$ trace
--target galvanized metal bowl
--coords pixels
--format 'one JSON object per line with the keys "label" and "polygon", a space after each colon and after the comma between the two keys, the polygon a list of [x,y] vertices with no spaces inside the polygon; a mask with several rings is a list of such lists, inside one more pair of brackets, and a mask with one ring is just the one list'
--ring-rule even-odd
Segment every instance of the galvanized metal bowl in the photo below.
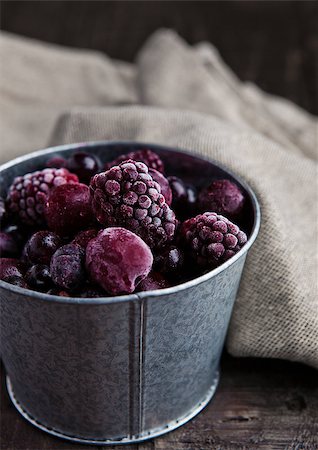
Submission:
{"label": "galvanized metal bowl", "polygon": [[9,395],[18,411],[31,423],[50,434],[77,442],[105,445],[137,442],[152,438],[179,427],[200,412],[213,396],[217,386],[219,361],[247,253],[256,238],[260,223],[260,211],[255,195],[246,183],[215,162],[194,156],[184,151],[154,145],[125,142],[98,142],[62,146],[40,151],[14,160],[0,167],[0,194],[5,194],[14,177],[44,167],[48,157],[55,154],[67,156],[78,148],[95,154],[105,161],[136,148],[153,148],[165,162],[168,174],[178,175],[188,181],[197,180],[197,188],[206,185],[213,177],[233,179],[247,196],[246,227],[249,237],[247,244],[233,257],[221,266],[200,277],[174,287],[124,296],[91,299],[58,297],[28,290],[0,281],[1,320],[1,353],[6,370]]}

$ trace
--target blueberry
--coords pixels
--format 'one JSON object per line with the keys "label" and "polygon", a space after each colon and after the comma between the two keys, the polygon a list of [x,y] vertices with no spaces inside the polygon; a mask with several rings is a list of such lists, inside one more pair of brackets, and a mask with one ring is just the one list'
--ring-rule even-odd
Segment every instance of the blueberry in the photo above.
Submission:
{"label": "blueberry", "polygon": [[27,242],[24,249],[24,254],[28,261],[33,264],[42,264],[49,265],[52,256],[56,251],[62,244],[60,237],[56,234],[52,232],[48,231],[39,231],[34,233]]}
{"label": "blueberry", "polygon": [[90,182],[91,177],[101,170],[101,164],[97,157],[91,154],[83,152],[75,152],[69,157],[67,161],[66,166],[70,172],[74,173],[78,176],[80,181],[87,184]]}
{"label": "blueberry", "polygon": [[31,267],[27,272],[25,276],[25,280],[30,287],[36,290],[43,292],[47,291],[53,286],[52,280],[48,266],[41,264],[36,264]]}
{"label": "blueberry", "polygon": [[78,288],[82,284],[85,279],[84,260],[84,250],[77,244],[68,244],[59,248],[52,257],[50,267],[52,278],[55,284],[61,288],[68,290],[72,290]]}

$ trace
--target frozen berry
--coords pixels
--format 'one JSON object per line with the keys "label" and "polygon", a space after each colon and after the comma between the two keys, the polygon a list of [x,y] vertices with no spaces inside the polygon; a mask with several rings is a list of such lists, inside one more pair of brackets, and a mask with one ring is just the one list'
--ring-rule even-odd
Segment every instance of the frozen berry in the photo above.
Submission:
{"label": "frozen berry", "polygon": [[22,277],[25,272],[25,264],[20,261],[16,259],[10,258],[0,258],[0,279],[2,280],[11,276],[17,276]]}
{"label": "frozen berry", "polygon": [[21,226],[14,224],[9,224],[3,229],[3,233],[4,232],[12,237],[20,249],[21,249],[28,237],[31,232],[29,228],[25,226]]}
{"label": "frozen berry", "polygon": [[164,174],[164,165],[161,159],[158,154],[149,149],[139,150],[130,152],[126,154],[121,155],[111,162],[105,164],[105,171],[112,167],[116,166],[125,161],[130,160],[141,162],[145,164],[150,168],[154,169]]}
{"label": "frozen berry", "polygon": [[170,283],[165,279],[163,275],[157,272],[152,272],[149,273],[149,274],[146,278],[142,280],[138,286],[138,290],[139,292],[144,291],[154,290],[167,288],[170,287]]}
{"label": "frozen berry", "polygon": [[96,237],[99,231],[98,229],[87,229],[89,230],[85,230],[78,233],[73,240],[72,243],[80,245],[82,248],[86,249],[88,242],[92,239]]}
{"label": "frozen berry", "polygon": [[62,244],[60,237],[56,234],[52,232],[48,231],[39,231],[34,233],[27,242],[24,248],[24,255],[29,262],[33,264],[42,264],[49,265],[52,256],[56,251]]}
{"label": "frozen berry", "polygon": [[45,215],[49,229],[54,231],[62,236],[73,234],[79,230],[86,228],[93,222],[93,218],[91,206],[91,201],[89,188],[85,184],[79,183],[68,183],[57,187],[50,192],[47,199],[45,210]]}
{"label": "frozen berry", "polygon": [[14,257],[18,255],[18,247],[14,239],[8,234],[4,232],[0,232],[0,253],[1,257]]}
{"label": "frozen berry", "polygon": [[166,203],[170,206],[172,202],[172,192],[170,187],[169,182],[165,176],[160,172],[154,169],[149,168],[149,173],[152,177],[154,181],[156,181],[160,186],[162,195],[166,198],[165,199]]}
{"label": "frozen berry", "polygon": [[86,266],[93,281],[104,288],[108,292],[113,295],[132,293],[140,281],[147,276],[151,269],[153,261],[153,257],[149,247],[139,236],[123,228],[115,227],[100,231],[96,238],[91,240],[88,244],[86,251]]}
{"label": "frozen berry", "polygon": [[187,218],[192,216],[195,212],[196,203],[197,199],[197,194],[196,189],[192,185],[184,183],[179,177],[171,176],[167,178],[169,182],[172,193],[172,207],[181,218]]}
{"label": "frozen berry", "polygon": [[9,189],[7,200],[9,211],[17,216],[22,223],[32,226],[37,225],[43,225],[44,221],[44,207],[49,193],[52,188],[59,185],[71,182],[77,183],[78,179],[76,175],[72,174],[65,168],[57,169],[51,168],[47,168],[43,170],[16,177]]}
{"label": "frozen berry", "polygon": [[182,270],[184,263],[184,252],[179,248],[174,245],[172,245],[165,248],[156,254],[154,258],[154,266],[156,270],[162,273],[169,274],[180,274]]}
{"label": "frozen berry", "polygon": [[201,190],[198,199],[198,204],[200,211],[204,212],[209,211],[213,211],[219,214],[223,214],[228,217],[235,217],[242,211],[244,203],[244,195],[237,185],[230,181],[225,179],[213,181],[209,186]]}
{"label": "frozen berry", "polygon": [[75,152],[68,158],[66,166],[69,171],[76,174],[81,182],[84,183],[89,184],[91,177],[101,170],[101,166],[100,162],[96,156],[92,154],[89,154],[85,152]]}
{"label": "frozen berry", "polygon": [[52,280],[48,266],[41,264],[35,264],[27,271],[25,275],[25,279],[30,288],[43,292],[47,291],[53,286]]}
{"label": "frozen berry", "polygon": [[6,213],[6,208],[4,199],[1,196],[0,199],[0,224],[4,222],[6,218],[7,214]]}
{"label": "frozen berry", "polygon": [[246,234],[240,230],[238,226],[231,222],[227,218],[212,212],[207,212],[184,222],[181,228],[181,235],[193,259],[201,266],[208,268],[212,268],[217,266],[237,253],[246,242],[247,240]]}
{"label": "frozen berry", "polygon": [[3,279],[3,281],[4,281],[13,285],[15,285],[19,287],[28,289],[29,287],[25,280],[24,280],[22,276],[12,275]]}
{"label": "frozen berry", "polygon": [[47,161],[46,166],[49,168],[65,168],[67,162],[65,158],[58,156],[54,156]]}
{"label": "frozen berry", "polygon": [[105,226],[122,226],[132,231],[138,235],[152,248],[159,247],[172,240],[175,234],[177,222],[174,213],[167,204],[164,197],[161,193],[161,189],[158,183],[154,181],[152,177],[148,172],[147,166],[143,163],[130,160],[122,163],[118,166],[113,167],[107,171],[96,175],[92,178],[90,186],[92,198],[92,207],[98,221]]}
{"label": "frozen berry", "polygon": [[59,248],[52,257],[50,265],[50,270],[52,279],[56,285],[64,289],[71,290],[80,286],[85,279],[84,262],[84,251],[78,244],[68,244]]}

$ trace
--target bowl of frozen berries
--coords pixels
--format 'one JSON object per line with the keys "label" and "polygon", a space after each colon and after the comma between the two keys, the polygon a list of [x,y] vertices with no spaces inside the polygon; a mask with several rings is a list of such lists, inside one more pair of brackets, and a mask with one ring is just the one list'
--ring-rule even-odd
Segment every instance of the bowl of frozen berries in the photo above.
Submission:
{"label": "bowl of frozen berries", "polygon": [[153,437],[181,425],[200,411],[213,395],[218,379],[218,363],[247,252],[255,240],[260,222],[259,207],[254,194],[246,183],[220,165],[184,151],[155,145],[126,142],[98,142],[63,146],[37,152],[5,164],[0,169],[0,293],[2,317],[1,349],[8,376],[8,391],[15,406],[29,421],[57,436],[89,443],[112,443],[133,442]]}

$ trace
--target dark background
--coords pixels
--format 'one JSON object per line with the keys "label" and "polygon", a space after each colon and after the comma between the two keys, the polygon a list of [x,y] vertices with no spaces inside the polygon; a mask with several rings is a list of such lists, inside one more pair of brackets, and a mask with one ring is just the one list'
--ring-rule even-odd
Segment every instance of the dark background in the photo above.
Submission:
{"label": "dark background", "polygon": [[[133,61],[138,50],[150,34],[159,27],[174,28],[191,44],[204,40],[212,42],[219,50],[225,61],[241,79],[252,81],[267,91],[287,98],[313,113],[318,114],[318,2],[309,1],[190,2],[165,2],[49,1],[36,2],[26,1],[18,2],[8,1],[1,4],[1,28],[14,33],[63,45],[101,50],[114,58]],[[145,444],[125,446],[124,450],[152,450],[265,449],[318,449],[318,374],[315,370],[296,363],[271,360],[233,358],[225,353],[222,359],[222,373],[220,386],[214,399],[202,413],[187,425],[172,433]],[[94,448],[90,446],[78,446],[55,439],[37,430],[20,418],[9,401],[4,385],[4,374],[2,369],[1,424],[1,450],[65,450]]]}
{"label": "dark background", "polygon": [[155,30],[162,27],[174,28],[191,44],[204,40],[212,42],[219,50],[223,58],[241,79],[253,81],[266,91],[286,97],[313,113],[318,114],[318,3],[314,1],[225,1],[221,2],[179,1],[46,1],[3,1],[2,5],[1,24],[2,29],[34,38],[63,45],[101,50],[114,58],[132,61],[147,37]]}

